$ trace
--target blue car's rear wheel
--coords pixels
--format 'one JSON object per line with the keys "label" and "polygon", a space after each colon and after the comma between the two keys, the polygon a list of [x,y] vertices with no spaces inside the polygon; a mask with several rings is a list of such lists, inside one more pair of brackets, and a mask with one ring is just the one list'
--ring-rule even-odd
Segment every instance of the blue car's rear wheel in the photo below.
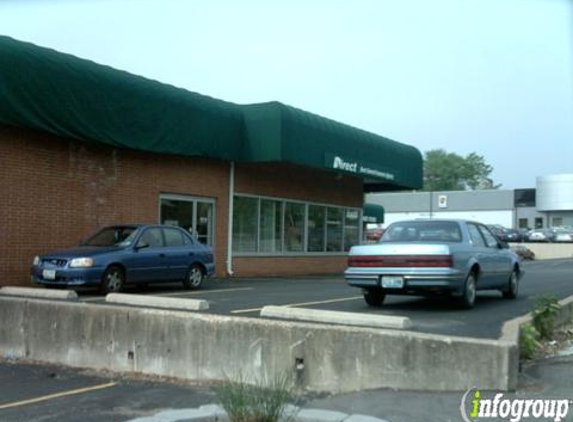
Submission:
{"label": "blue car's rear wheel", "polygon": [[184,287],[187,289],[199,289],[201,286],[204,278],[204,274],[203,270],[200,265],[195,264],[191,265],[183,282]]}
{"label": "blue car's rear wheel", "polygon": [[107,294],[108,293],[120,292],[122,289],[125,282],[125,276],[124,272],[122,268],[116,265],[113,265],[107,268],[102,278],[101,287],[100,287],[102,292]]}

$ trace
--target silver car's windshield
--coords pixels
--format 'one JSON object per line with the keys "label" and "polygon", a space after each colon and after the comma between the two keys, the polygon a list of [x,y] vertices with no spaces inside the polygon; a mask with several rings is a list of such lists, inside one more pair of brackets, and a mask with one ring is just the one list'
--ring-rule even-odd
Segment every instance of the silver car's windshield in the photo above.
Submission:
{"label": "silver car's windshield", "polygon": [[81,244],[85,246],[93,246],[104,247],[115,246],[122,247],[129,246],[133,241],[135,236],[136,230],[134,227],[108,227],[101,230]]}
{"label": "silver car's windshield", "polygon": [[392,224],[384,233],[379,242],[381,243],[390,242],[461,242],[462,236],[459,224],[455,222],[443,221],[410,221],[406,222],[400,222]]}

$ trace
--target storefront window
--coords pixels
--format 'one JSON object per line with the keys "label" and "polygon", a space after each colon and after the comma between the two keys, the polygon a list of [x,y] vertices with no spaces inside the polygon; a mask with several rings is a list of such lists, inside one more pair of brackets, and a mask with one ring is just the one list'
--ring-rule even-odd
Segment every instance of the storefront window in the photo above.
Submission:
{"label": "storefront window", "polygon": [[285,206],[285,250],[288,252],[302,252],[304,249],[304,227],[305,205],[297,203],[289,203],[287,202]]}
{"label": "storefront window", "polygon": [[233,250],[241,252],[257,252],[257,238],[258,216],[258,199],[254,198],[242,197],[238,196],[234,198],[233,217]]}
{"label": "storefront window", "polygon": [[284,200],[236,195],[234,199],[233,219],[233,251],[239,253],[281,254],[315,252],[340,253],[359,243],[361,211],[357,209],[288,201]]}
{"label": "storefront window", "polygon": [[344,250],[347,251],[353,246],[359,243],[359,228],[360,212],[356,210],[346,210],[345,214],[344,237]]}
{"label": "storefront window", "polygon": [[308,218],[307,222],[308,230],[308,252],[325,252],[325,207],[321,206],[309,205],[308,210]]}
{"label": "storefront window", "polygon": [[260,209],[260,246],[259,251],[275,253],[282,252],[282,202],[273,200],[261,200]]}
{"label": "storefront window", "polygon": [[343,248],[343,210],[339,208],[329,207],[327,209],[327,233],[326,248],[327,252],[341,252]]}

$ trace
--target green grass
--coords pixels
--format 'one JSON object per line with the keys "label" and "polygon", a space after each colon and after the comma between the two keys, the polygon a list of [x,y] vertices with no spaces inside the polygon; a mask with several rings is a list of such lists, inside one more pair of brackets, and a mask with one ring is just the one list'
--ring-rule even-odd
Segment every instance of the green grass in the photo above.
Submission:
{"label": "green grass", "polygon": [[286,403],[294,398],[293,394],[290,379],[287,375],[280,375],[271,380],[257,380],[253,383],[247,383],[241,375],[238,380],[226,380],[217,390],[218,401],[227,413],[231,422],[277,422],[283,415]]}

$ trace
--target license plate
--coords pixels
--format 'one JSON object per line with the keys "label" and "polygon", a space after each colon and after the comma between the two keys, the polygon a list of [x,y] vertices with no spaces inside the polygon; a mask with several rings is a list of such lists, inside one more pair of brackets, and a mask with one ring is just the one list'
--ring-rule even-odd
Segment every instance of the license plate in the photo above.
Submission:
{"label": "license plate", "polygon": [[404,281],[402,277],[398,276],[382,276],[381,279],[381,284],[383,288],[387,288],[396,289],[403,288],[404,284]]}
{"label": "license plate", "polygon": [[42,275],[43,278],[47,280],[55,280],[56,276],[56,270],[43,270]]}

